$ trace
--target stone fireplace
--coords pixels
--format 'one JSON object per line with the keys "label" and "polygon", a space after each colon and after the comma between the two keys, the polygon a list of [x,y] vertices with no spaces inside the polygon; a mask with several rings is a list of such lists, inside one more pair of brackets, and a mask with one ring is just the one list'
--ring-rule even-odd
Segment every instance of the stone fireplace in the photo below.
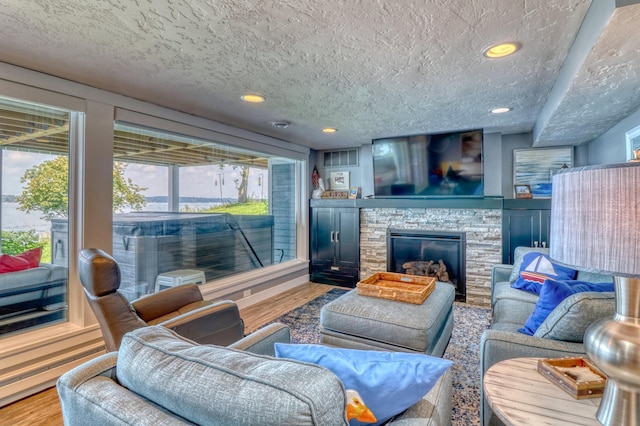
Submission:
{"label": "stone fireplace", "polygon": [[387,230],[428,231],[464,233],[466,238],[465,245],[464,277],[466,303],[490,307],[490,278],[493,265],[502,263],[502,209],[492,208],[370,208],[362,207],[360,211],[360,275],[361,279],[386,269],[388,257],[387,244]]}
{"label": "stone fireplace", "polygon": [[465,257],[466,241],[466,232],[432,231],[417,229],[402,229],[388,228],[387,233],[387,271],[434,277],[439,281],[448,282],[456,288],[456,301],[466,302],[466,261]]}

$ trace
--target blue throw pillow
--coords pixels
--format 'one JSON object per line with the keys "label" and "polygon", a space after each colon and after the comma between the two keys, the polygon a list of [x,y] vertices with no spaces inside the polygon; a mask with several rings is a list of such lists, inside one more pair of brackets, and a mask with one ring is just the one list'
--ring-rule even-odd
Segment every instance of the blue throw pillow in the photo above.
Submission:
{"label": "blue throw pillow", "polygon": [[320,345],[275,343],[276,357],[293,359],[320,365],[332,371],[343,383],[347,392],[347,403],[346,412],[350,425],[381,424],[415,404],[428,393],[438,380],[453,363],[448,360],[419,354],[348,349],[328,347]]}
{"label": "blue throw pillow", "polygon": [[564,281],[546,280],[542,286],[539,298],[533,311],[523,327],[517,331],[533,336],[538,328],[558,305],[566,298],[571,295],[580,292],[614,292],[614,287],[613,283],[592,283],[581,281]]}
{"label": "blue throw pillow", "polygon": [[550,278],[556,280],[572,280],[576,277],[577,271],[573,269],[555,264],[550,259],[548,255],[537,252],[531,252],[524,255],[517,280],[510,287],[540,295],[540,290],[543,283]]}

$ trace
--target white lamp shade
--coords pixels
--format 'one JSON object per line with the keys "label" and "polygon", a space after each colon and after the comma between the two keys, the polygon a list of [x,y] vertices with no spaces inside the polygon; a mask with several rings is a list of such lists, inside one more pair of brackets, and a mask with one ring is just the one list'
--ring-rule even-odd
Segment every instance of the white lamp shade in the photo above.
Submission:
{"label": "white lamp shade", "polygon": [[624,163],[568,169],[554,176],[552,190],[550,242],[550,257],[555,261],[581,270],[630,277],[640,277],[640,163]]}

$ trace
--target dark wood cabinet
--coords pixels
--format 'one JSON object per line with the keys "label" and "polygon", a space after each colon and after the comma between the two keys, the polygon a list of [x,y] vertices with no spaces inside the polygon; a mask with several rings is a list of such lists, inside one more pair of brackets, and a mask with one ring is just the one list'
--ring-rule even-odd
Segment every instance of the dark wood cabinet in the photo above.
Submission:
{"label": "dark wood cabinet", "polygon": [[311,209],[311,233],[310,238],[311,248],[311,281],[350,287],[355,287],[359,277],[359,208],[348,208],[318,207]]}
{"label": "dark wood cabinet", "polygon": [[[519,246],[534,247],[548,247],[550,227],[550,200],[537,200],[537,203],[529,205],[521,203],[509,203],[505,199],[505,208],[503,211],[503,263],[509,264],[513,264],[513,255],[515,248]],[[526,202],[532,203],[528,200],[522,200]]]}

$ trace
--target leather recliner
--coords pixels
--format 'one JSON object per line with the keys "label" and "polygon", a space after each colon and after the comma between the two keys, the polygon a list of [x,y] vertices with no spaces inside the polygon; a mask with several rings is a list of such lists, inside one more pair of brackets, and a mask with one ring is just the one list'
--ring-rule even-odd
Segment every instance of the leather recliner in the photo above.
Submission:
{"label": "leather recliner", "polygon": [[135,329],[151,325],[160,325],[170,329],[183,336],[201,344],[229,345],[241,339],[244,333],[244,324],[236,304],[229,300],[215,302],[205,301],[196,284],[184,284],[142,297],[130,303],[118,290],[121,283],[121,272],[116,260],[105,252],[96,248],[88,248],[80,251],[78,266],[80,279],[89,303],[101,327],[107,351],[118,351],[123,335]]}

